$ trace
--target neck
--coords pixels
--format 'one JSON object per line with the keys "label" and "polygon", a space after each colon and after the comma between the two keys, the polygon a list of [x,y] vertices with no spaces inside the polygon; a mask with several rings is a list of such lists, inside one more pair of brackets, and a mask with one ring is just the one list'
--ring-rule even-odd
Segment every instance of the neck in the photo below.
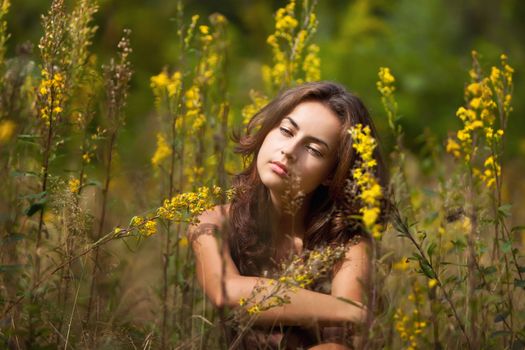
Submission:
{"label": "neck", "polygon": [[284,202],[281,196],[277,195],[270,191],[271,202],[270,219],[272,223],[272,230],[274,239],[281,240],[287,237],[292,238],[296,238],[304,239],[305,227],[304,223],[306,215],[308,211],[309,201],[309,197],[304,197],[300,206],[296,208],[293,214],[290,209],[292,209],[290,205]]}

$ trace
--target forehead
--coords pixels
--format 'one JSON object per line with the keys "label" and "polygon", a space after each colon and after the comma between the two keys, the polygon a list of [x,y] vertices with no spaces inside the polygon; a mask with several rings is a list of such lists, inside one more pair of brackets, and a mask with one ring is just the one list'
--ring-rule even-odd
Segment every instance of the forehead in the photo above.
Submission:
{"label": "forehead", "polygon": [[302,132],[308,136],[312,136],[320,139],[331,145],[337,144],[339,140],[342,124],[338,116],[330,109],[320,102],[316,101],[306,101],[297,105],[292,112],[285,117],[282,122],[290,122],[286,117],[291,118],[297,125],[301,132]]}

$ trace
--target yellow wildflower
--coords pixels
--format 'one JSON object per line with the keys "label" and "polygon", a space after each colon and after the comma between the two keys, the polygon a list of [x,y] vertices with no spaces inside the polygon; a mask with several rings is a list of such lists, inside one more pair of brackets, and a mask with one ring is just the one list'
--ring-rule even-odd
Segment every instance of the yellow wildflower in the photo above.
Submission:
{"label": "yellow wildflower", "polygon": [[209,34],[209,27],[205,25],[200,25],[202,26],[199,26],[200,33],[205,35]]}
{"label": "yellow wildflower", "polygon": [[268,103],[268,98],[265,96],[259,93],[254,90],[250,90],[249,95],[252,103],[248,105],[243,108],[241,113],[243,117],[243,124],[247,124],[254,115]]}
{"label": "yellow wildflower", "polygon": [[361,163],[359,167],[355,168],[352,176],[358,187],[360,192],[359,196],[363,205],[360,210],[363,222],[366,228],[375,238],[380,239],[382,227],[376,223],[380,214],[380,202],[383,195],[382,189],[373,173],[374,168],[378,165],[373,157],[374,150],[376,146],[376,141],[371,135],[371,131],[369,126],[364,127],[360,124],[358,124],[348,131],[352,136],[352,146],[361,159]]}
{"label": "yellow wildflower", "polygon": [[393,269],[401,271],[406,271],[410,266],[410,262],[407,257],[403,257],[400,261],[393,264]]}
{"label": "yellow wildflower", "polygon": [[40,118],[44,123],[47,126],[58,118],[60,114],[63,110],[62,106],[64,102],[64,92],[65,84],[63,75],[59,72],[49,73],[45,68],[42,72],[42,79],[38,88],[39,96],[40,108],[38,109]]}
{"label": "yellow wildflower", "polygon": [[144,236],[148,237],[156,233],[157,231],[157,222],[153,220],[149,220],[144,224],[144,228],[143,230],[139,230]]}
{"label": "yellow wildflower", "polygon": [[69,189],[71,193],[78,193],[78,192],[80,188],[80,180],[76,178],[71,178],[68,183]]}
{"label": "yellow wildflower", "polygon": [[85,152],[84,154],[83,152],[82,158],[83,162],[87,163],[87,164],[91,162],[91,154],[89,152]]}
{"label": "yellow wildflower", "polygon": [[188,238],[185,236],[184,236],[180,238],[179,243],[179,247],[187,247],[189,242],[188,243]]}
{"label": "yellow wildflower", "polygon": [[428,284],[428,288],[431,289],[435,287],[438,283],[437,279],[429,279]]}
{"label": "yellow wildflower", "polygon": [[321,61],[318,55],[320,50],[318,46],[314,44],[308,45],[307,54],[304,60],[302,69],[305,73],[305,82],[313,81],[317,81],[321,79],[321,75],[320,71]]}
{"label": "yellow wildflower", "polygon": [[164,135],[162,133],[158,133],[157,136],[157,148],[151,160],[152,165],[155,166],[160,166],[160,165],[164,160],[170,156],[172,151],[165,139]]}
{"label": "yellow wildflower", "polygon": [[16,125],[13,121],[9,120],[2,120],[4,121],[0,121],[0,145],[8,142],[12,136],[16,127]]}
{"label": "yellow wildflower", "polygon": [[222,191],[216,186],[211,189],[207,187],[199,187],[196,192],[188,192],[179,194],[170,199],[165,200],[162,207],[158,208],[156,213],[160,218],[168,220],[182,221],[195,222],[197,216],[203,212],[213,207],[215,200]]}
{"label": "yellow wildflower", "polygon": [[460,147],[456,141],[451,138],[448,138],[446,147],[446,151],[449,153],[452,153],[454,157],[459,158],[460,156]]}

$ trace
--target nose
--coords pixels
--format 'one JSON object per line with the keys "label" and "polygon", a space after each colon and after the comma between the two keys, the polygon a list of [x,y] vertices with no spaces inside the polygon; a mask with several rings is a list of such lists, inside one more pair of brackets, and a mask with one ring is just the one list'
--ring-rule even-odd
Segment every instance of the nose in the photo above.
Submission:
{"label": "nose", "polygon": [[282,147],[281,152],[281,153],[288,161],[293,162],[297,159],[296,152],[296,144],[292,142],[290,142]]}

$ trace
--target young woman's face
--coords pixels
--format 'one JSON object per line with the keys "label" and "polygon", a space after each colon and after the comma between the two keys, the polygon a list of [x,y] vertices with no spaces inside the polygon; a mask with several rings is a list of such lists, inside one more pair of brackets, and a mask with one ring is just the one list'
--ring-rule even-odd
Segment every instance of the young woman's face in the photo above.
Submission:
{"label": "young woman's face", "polygon": [[300,178],[300,190],[306,195],[312,192],[321,184],[328,179],[335,166],[342,124],[338,117],[328,108],[318,101],[307,101],[301,103],[288,115],[284,117],[278,125],[267,134],[257,156],[257,169],[263,184],[272,191],[281,192],[288,187],[291,172]]}

